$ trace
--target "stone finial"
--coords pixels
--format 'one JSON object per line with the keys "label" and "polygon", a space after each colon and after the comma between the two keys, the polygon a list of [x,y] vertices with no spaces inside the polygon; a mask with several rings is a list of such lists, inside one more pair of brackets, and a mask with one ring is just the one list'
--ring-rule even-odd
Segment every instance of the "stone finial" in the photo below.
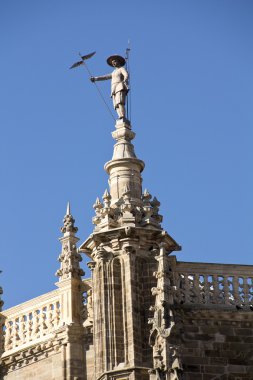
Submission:
{"label": "stone finial", "polygon": [[103,206],[99,198],[97,197],[95,202],[93,206],[94,209],[96,213],[99,212],[100,209],[104,207]]}
{"label": "stone finial", "polygon": [[70,203],[68,200],[67,206],[66,215],[70,215],[71,214],[70,209]]}
{"label": "stone finial", "polygon": [[95,210],[95,214],[96,214],[92,219],[93,224],[98,225],[101,221],[101,210],[103,209],[103,205],[98,197],[97,197],[95,202],[93,206],[94,210]]}
{"label": "stone finial", "polygon": [[107,189],[106,189],[104,193],[102,199],[103,197],[103,200],[107,199],[111,199],[111,197]]}
{"label": "stone finial", "polygon": [[107,188],[104,193],[102,198],[103,198],[104,203],[104,207],[107,208],[111,207],[110,206],[111,196],[108,191]]}
{"label": "stone finial", "polygon": [[68,201],[67,206],[66,214],[63,220],[63,224],[64,224],[62,228],[61,227],[61,232],[65,234],[66,233],[68,232],[73,233],[75,234],[78,230],[78,228],[74,226],[75,220],[71,214],[70,209],[70,204]]}
{"label": "stone finial", "polygon": [[149,203],[152,197],[152,196],[147,189],[145,189],[143,194],[142,197],[143,202],[145,205],[145,201],[147,203]]}
{"label": "stone finial", "polygon": [[60,239],[62,245],[62,249],[61,253],[58,258],[58,261],[61,263],[60,268],[56,273],[56,276],[58,276],[60,281],[73,278],[80,279],[84,275],[84,271],[80,267],[80,263],[83,259],[77,249],[76,244],[79,240],[75,235],[78,229],[78,228],[74,226],[75,220],[70,212],[70,205],[68,202],[66,214],[63,221],[65,225],[61,229],[64,235]]}

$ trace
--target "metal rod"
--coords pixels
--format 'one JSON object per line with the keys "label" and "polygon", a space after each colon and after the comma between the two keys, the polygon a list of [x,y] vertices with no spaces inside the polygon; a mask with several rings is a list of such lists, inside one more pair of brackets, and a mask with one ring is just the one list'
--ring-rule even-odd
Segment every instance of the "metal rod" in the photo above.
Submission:
{"label": "metal rod", "polygon": [[129,92],[127,98],[127,117],[131,122],[131,86],[130,82],[131,78],[130,71],[130,40],[128,40],[128,46],[126,50],[126,59],[127,69],[129,76],[128,85],[129,83]]}

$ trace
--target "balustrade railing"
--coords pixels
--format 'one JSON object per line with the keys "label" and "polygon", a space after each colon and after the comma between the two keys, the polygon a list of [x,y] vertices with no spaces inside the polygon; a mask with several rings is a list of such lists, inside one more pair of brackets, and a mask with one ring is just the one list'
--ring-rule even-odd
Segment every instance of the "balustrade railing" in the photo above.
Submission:
{"label": "balustrade railing", "polygon": [[197,263],[177,262],[173,269],[173,284],[174,302],[177,304],[190,304],[240,306],[241,307],[253,305],[253,266],[243,265],[219,264]]}
{"label": "balustrade railing", "polygon": [[49,334],[58,328],[61,324],[61,310],[60,299],[57,291],[54,291],[7,310],[2,313],[4,320],[3,333],[4,331],[4,351],[8,351],[41,338]]}

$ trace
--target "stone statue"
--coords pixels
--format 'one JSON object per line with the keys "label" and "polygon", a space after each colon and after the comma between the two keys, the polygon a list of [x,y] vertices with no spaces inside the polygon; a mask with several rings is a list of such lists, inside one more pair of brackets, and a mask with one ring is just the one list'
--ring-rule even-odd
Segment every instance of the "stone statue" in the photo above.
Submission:
{"label": "stone statue", "polygon": [[92,76],[90,79],[92,82],[106,80],[111,79],[111,96],[113,101],[113,105],[118,115],[119,119],[125,119],[126,115],[125,102],[126,104],[126,97],[129,90],[128,83],[128,78],[129,76],[127,71],[124,67],[126,62],[124,58],[118,55],[112,55],[107,60],[107,64],[115,68],[113,72],[107,75],[95,77]]}

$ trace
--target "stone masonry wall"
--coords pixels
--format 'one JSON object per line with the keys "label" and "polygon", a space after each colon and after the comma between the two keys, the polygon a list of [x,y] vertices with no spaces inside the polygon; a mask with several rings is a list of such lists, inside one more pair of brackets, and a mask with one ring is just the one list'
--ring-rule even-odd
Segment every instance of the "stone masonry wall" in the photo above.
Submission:
{"label": "stone masonry wall", "polygon": [[196,310],[190,310],[185,312],[181,320],[181,326],[178,334],[183,368],[183,380],[214,380],[218,379],[225,380],[253,380],[253,312],[237,310],[233,311],[205,310]]}
{"label": "stone masonry wall", "polygon": [[1,377],[0,376],[1,380],[50,380],[61,380],[64,378],[63,369],[63,365],[62,360],[61,353],[58,353],[50,357],[38,361],[25,366],[23,368],[19,368],[10,372],[6,375]]}

